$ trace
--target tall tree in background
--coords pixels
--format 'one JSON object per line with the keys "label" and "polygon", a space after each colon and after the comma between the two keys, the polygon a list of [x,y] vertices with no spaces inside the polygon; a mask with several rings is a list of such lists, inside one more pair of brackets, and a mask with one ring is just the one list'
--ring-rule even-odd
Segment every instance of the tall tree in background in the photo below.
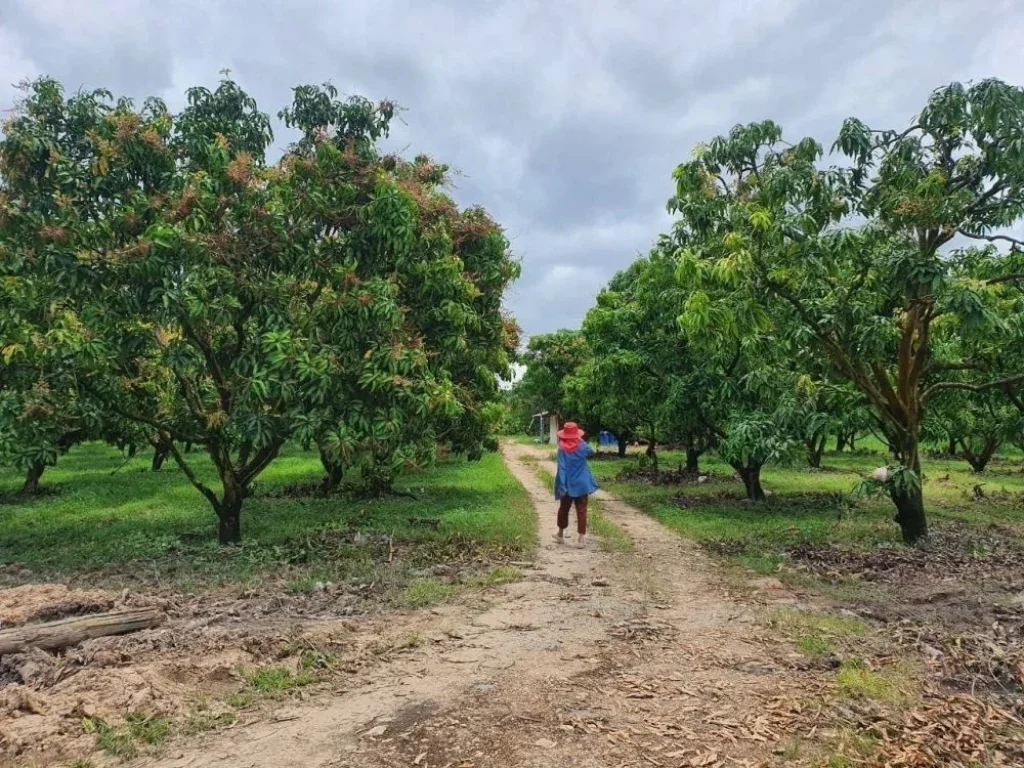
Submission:
{"label": "tall tree in background", "polygon": [[520,360],[527,369],[517,387],[525,406],[534,413],[552,411],[561,419],[565,414],[572,413],[578,404],[569,399],[565,390],[566,380],[584,365],[591,355],[581,332],[563,329],[552,333],[532,335]]}

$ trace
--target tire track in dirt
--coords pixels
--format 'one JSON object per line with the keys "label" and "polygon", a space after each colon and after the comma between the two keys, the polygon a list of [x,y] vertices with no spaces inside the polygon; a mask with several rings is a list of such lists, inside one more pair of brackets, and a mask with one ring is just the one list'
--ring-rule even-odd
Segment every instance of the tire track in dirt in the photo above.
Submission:
{"label": "tire track in dirt", "polygon": [[608,494],[598,493],[606,516],[627,531],[637,544],[632,553],[604,553],[593,540],[583,550],[553,542],[554,505],[550,490],[529,465],[536,461],[554,471],[549,452],[512,443],[503,445],[505,461],[531,497],[540,520],[540,539],[534,564],[522,581],[492,590],[482,612],[467,603],[395,619],[428,639],[420,649],[384,664],[362,678],[345,678],[347,688],[277,712],[273,721],[261,721],[213,735],[148,764],[166,768],[236,767],[399,766],[480,768],[486,766],[756,765],[798,721],[785,703],[796,688],[805,693],[809,679],[794,679],[793,671],[767,659],[751,609],[729,598],[706,556],[650,518]]}

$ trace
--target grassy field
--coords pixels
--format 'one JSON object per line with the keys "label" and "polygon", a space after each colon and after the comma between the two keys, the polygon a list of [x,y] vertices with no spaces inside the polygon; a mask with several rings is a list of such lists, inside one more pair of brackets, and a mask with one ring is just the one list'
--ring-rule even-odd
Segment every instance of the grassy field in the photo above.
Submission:
{"label": "grassy field", "polygon": [[[734,479],[732,469],[712,454],[701,457],[701,470],[710,476],[709,482],[659,485],[637,479],[619,479],[623,468],[636,467],[641,458],[635,454],[624,460],[594,460],[591,466],[602,485],[685,536],[700,541],[727,541],[743,546],[741,557],[760,570],[774,570],[784,551],[799,541],[862,548],[895,545],[901,540],[890,500],[885,496],[852,499],[852,492],[862,476],[887,462],[884,453],[825,455],[822,472],[795,465],[767,467],[762,471],[762,483],[771,496],[764,505],[751,504],[742,499],[742,485]],[[925,461],[924,493],[931,526],[939,529],[952,522],[982,528],[996,523],[1017,530],[1024,522],[1021,500],[1024,489],[1024,460],[1013,455],[995,458],[986,474],[974,475],[966,462],[946,458]],[[684,457],[677,453],[667,452],[660,454],[661,470],[677,470]]]}
{"label": "grassy field", "polygon": [[[372,502],[345,497],[319,498],[289,495],[288,487],[316,481],[322,473],[316,453],[290,449],[260,476],[254,495],[246,501],[243,513],[244,547],[229,549],[217,547],[214,512],[170,460],[161,473],[150,472],[148,456],[141,454],[114,475],[123,460],[117,451],[99,443],[74,449],[42,477],[46,494],[26,501],[13,497],[22,479],[13,471],[0,469],[0,564],[18,563],[39,574],[90,573],[118,577],[133,574],[190,585],[243,579],[285,566],[293,569],[297,590],[303,581],[354,576],[394,550],[412,562],[456,558],[468,551],[488,550],[513,555],[531,548],[536,528],[527,495],[494,453],[475,463],[453,458],[424,471],[400,476],[395,488],[414,493],[416,500],[398,497]],[[191,456],[202,478],[216,488],[214,468],[202,453]]]}

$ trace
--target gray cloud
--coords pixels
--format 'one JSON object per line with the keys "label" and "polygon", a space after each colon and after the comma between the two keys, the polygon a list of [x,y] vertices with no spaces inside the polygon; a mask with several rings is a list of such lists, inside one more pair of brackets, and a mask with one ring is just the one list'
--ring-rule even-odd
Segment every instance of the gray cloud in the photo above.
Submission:
{"label": "gray cloud", "polygon": [[[482,203],[504,224],[523,263],[523,276],[508,299],[528,334],[577,324],[608,277],[648,248],[669,221],[663,206],[671,191],[671,171],[698,144],[742,121],[775,118],[791,137],[810,134],[829,145],[842,119],[853,113],[876,125],[903,126],[923,104],[930,90],[948,81],[993,76],[1024,83],[1024,62],[1017,56],[1024,18],[1015,0],[987,0],[982,14],[973,0],[867,0],[861,3],[779,0],[710,2],[543,0],[352,1],[184,0],[171,6],[156,0],[0,0],[0,109],[9,108],[17,93],[9,84],[44,73],[59,77],[69,88],[102,86],[136,97],[159,94],[178,107],[188,86],[215,83],[220,69],[228,68],[268,112],[276,113],[297,83],[331,81],[344,92],[396,99],[406,110],[390,141],[392,147],[427,152],[461,170],[454,192],[461,203]],[[275,145],[285,147],[290,137],[281,130]]]}

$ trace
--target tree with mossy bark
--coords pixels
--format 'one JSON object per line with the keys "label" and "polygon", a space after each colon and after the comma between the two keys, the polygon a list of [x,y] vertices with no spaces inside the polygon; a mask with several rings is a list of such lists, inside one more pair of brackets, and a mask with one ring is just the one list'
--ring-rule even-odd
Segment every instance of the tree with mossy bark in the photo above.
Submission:
{"label": "tree with mossy bark", "polygon": [[937,342],[945,326],[984,329],[1013,347],[1021,342],[998,312],[1008,283],[1021,279],[1004,256],[990,252],[991,274],[983,281],[964,274],[964,267],[977,256],[950,248],[957,237],[1017,245],[1016,239],[1000,233],[1024,216],[1024,90],[990,79],[970,86],[954,84],[935,92],[924,110],[906,131],[873,130],[854,118],[844,123],[835,146],[852,164],[821,169],[822,147],[809,137],[793,145],[782,141],[782,131],[771,121],[742,126],[700,148],[695,158],[676,169],[677,193],[669,205],[679,216],[678,230],[688,236],[680,257],[690,274],[699,274],[739,294],[786,308],[803,338],[818,349],[837,375],[854,384],[869,402],[899,464],[888,489],[905,542],[913,543],[928,535],[921,480],[920,445],[922,422],[930,400],[950,388],[979,393],[1024,381],[1024,374],[997,355],[981,359],[944,358]]}

